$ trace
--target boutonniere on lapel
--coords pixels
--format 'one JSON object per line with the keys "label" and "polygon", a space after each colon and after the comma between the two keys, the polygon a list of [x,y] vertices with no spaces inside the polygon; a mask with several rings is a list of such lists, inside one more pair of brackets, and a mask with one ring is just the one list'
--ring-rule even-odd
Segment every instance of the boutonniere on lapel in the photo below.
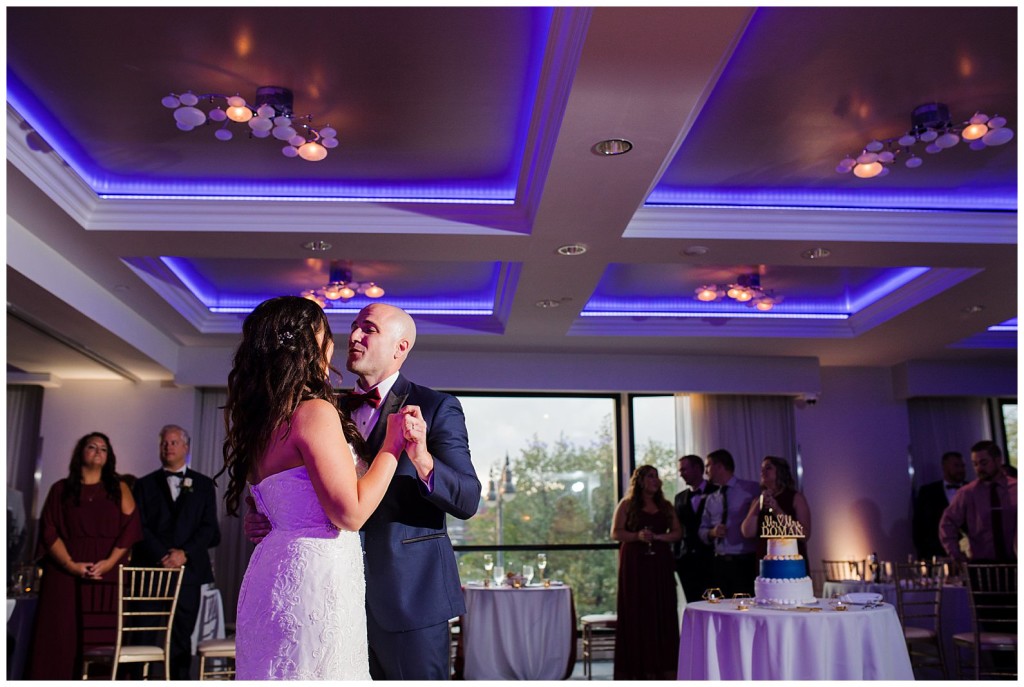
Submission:
{"label": "boutonniere on lapel", "polygon": [[193,481],[191,477],[186,476],[182,481],[181,488],[181,493],[187,492],[191,492],[193,489]]}

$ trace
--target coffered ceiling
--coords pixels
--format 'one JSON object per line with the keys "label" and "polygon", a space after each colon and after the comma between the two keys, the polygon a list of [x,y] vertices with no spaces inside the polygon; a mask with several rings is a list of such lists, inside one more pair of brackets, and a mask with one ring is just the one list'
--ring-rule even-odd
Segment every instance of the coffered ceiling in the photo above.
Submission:
{"label": "coffered ceiling", "polygon": [[[870,141],[903,135],[915,106],[936,101],[947,104],[956,122],[983,111],[1017,128],[1017,11],[1015,7],[919,8],[648,8],[8,7],[7,12],[8,368],[59,376],[175,379],[185,349],[233,347],[245,313],[264,298],[325,285],[332,260],[349,260],[354,279],[382,284],[386,299],[415,313],[422,347],[438,351],[813,356],[824,365],[892,366],[910,360],[1016,360],[1017,140],[975,152],[962,143],[909,169],[897,163],[885,177],[863,180],[834,169]],[[296,112],[337,130],[339,144],[320,162],[286,158],[280,140],[252,138],[241,124],[229,142],[215,139],[216,123],[182,132],[160,100],[170,93],[241,95],[251,102],[258,86],[291,88]],[[754,275],[781,300],[769,313],[728,301],[698,302],[696,287],[734,282],[741,275]],[[343,333],[365,297],[326,304],[334,329]],[[626,139],[634,146],[626,155],[600,156],[592,147],[603,139]],[[583,254],[562,256],[559,247],[579,244]]]}

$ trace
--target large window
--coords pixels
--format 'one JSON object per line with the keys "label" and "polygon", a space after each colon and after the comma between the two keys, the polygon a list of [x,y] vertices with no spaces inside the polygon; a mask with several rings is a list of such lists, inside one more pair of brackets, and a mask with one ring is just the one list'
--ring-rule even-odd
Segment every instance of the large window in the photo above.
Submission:
{"label": "large window", "polygon": [[609,538],[612,515],[618,499],[617,472],[617,396],[511,395],[482,395],[459,393],[465,411],[474,465],[484,490],[478,513],[467,522],[449,518],[449,529],[459,557],[462,580],[482,579],[484,554],[489,553],[508,572],[521,572],[524,564],[536,565],[537,553],[545,553],[549,562],[544,576],[572,584],[579,614],[615,610],[616,550]]}
{"label": "large window", "polygon": [[1014,401],[1000,401],[1000,418],[1002,422],[1002,426],[1004,442],[1007,452],[1007,463],[1017,468],[1018,462],[1017,439],[1017,403],[1015,399]]}
{"label": "large window", "polygon": [[[677,451],[677,402],[682,410],[684,419],[688,417],[688,396],[662,396],[635,396],[631,398],[633,430],[633,452],[635,467],[648,464],[656,467],[663,482],[663,490],[667,499],[672,502],[676,493],[682,489],[683,485],[678,475],[678,458],[685,453]],[[682,434],[686,436],[691,435],[684,426]]]}

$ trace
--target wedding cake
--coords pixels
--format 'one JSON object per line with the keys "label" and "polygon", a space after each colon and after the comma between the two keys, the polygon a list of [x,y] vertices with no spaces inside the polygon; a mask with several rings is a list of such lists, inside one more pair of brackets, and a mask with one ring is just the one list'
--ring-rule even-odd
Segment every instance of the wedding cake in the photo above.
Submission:
{"label": "wedding cake", "polygon": [[807,574],[805,562],[798,550],[797,540],[805,536],[799,522],[784,514],[769,513],[763,519],[761,537],[767,540],[767,555],[760,562],[760,576],[755,579],[755,598],[759,602],[787,605],[796,605],[815,602],[811,579]]}

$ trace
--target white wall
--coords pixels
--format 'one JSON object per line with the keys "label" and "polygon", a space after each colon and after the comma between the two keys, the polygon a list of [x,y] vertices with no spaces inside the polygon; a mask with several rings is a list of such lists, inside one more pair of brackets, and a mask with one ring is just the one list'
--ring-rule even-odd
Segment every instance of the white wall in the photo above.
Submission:
{"label": "white wall", "polygon": [[178,388],[157,383],[133,383],[126,381],[64,381],[60,387],[45,389],[40,430],[42,438],[42,473],[40,483],[40,501],[44,498],[52,484],[66,475],[72,451],[79,438],[92,431],[100,431],[109,437],[116,453],[118,472],[142,476],[160,467],[158,455],[158,432],[165,424],[178,424],[193,434],[197,392],[191,388]]}
{"label": "white wall", "polygon": [[812,567],[819,567],[821,559],[862,559],[874,551],[884,560],[902,560],[912,549],[910,522],[911,484],[907,469],[907,453],[909,442],[909,420],[905,401],[895,399],[890,370],[877,368],[822,368],[822,392],[817,404],[796,409],[796,431],[803,462],[803,487],[811,508],[813,533],[809,546]]}
{"label": "white wall", "polygon": [[[818,403],[796,408],[796,430],[804,467],[804,488],[812,509],[814,529],[809,552],[814,568],[822,558],[862,558],[873,551],[886,560],[900,559],[911,550],[910,519],[911,484],[907,471],[907,448],[910,442],[906,401],[896,395],[893,371],[887,368],[817,368],[812,375],[800,359],[791,359],[773,374],[768,366],[759,367],[760,375],[746,377],[746,389],[731,391],[755,393],[760,382],[767,393],[792,393],[792,389],[781,389],[779,371],[790,374],[797,371],[795,388],[821,391]],[[65,381],[60,387],[45,389],[41,427],[43,445],[42,498],[54,481],[65,475],[70,453],[78,438],[89,431],[101,431],[109,435],[117,453],[119,471],[141,476],[158,467],[157,432],[164,424],[178,423],[194,433],[198,393],[193,388],[111,381]],[[629,364],[612,367],[608,361],[573,357],[560,369],[548,359],[543,366],[551,375],[538,379],[536,368],[526,376],[531,384],[523,385],[525,361],[502,359],[488,369],[480,363],[471,366],[488,382],[472,387],[501,389],[510,386],[550,390],[610,390],[609,378],[622,385],[618,389],[658,391],[712,391],[687,388],[683,379],[674,379],[675,385],[666,389],[664,377],[656,388],[642,389],[628,386]],[[445,370],[456,370],[457,387],[465,388],[465,371],[443,356],[423,356],[409,376],[421,382],[441,386]],[[653,388],[656,384],[647,365],[642,363],[633,379]],[[570,383],[573,373],[600,377],[601,381]],[[681,373],[689,364],[680,361],[669,374]],[[601,370],[615,369],[612,375],[600,375]],[[518,375],[514,369],[522,362]]]}

